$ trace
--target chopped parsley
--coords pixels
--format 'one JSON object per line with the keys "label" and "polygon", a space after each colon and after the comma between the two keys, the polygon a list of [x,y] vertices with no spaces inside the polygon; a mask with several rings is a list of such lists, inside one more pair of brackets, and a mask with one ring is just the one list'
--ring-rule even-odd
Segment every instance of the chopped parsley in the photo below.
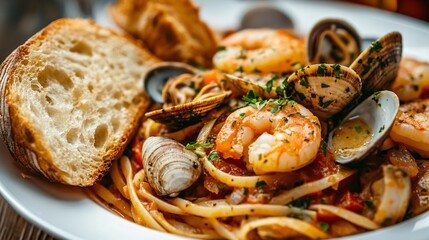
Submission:
{"label": "chopped parsley", "polygon": [[244,111],[243,113],[240,113],[239,115],[241,119],[244,119],[245,115]]}
{"label": "chopped parsley", "polygon": [[185,147],[186,149],[190,150],[198,148],[198,147],[209,148],[213,147],[213,143],[187,143]]}
{"label": "chopped parsley", "polygon": [[225,51],[227,49],[226,46],[218,46],[217,49],[217,51]]}
{"label": "chopped parsley", "polygon": [[204,151],[198,150],[194,150],[193,152],[200,157],[205,157],[206,155]]}
{"label": "chopped parsley", "polygon": [[299,82],[301,86],[305,86],[303,87],[307,88],[309,87],[309,83],[306,76],[302,76],[304,77],[300,78]]}
{"label": "chopped parsley", "polygon": [[325,141],[323,141],[322,146],[322,151],[324,156],[327,156],[327,145]]}
{"label": "chopped parsley", "polygon": [[320,226],[322,230],[327,231],[329,230],[330,226],[328,223],[320,222]]}
{"label": "chopped parsley", "polygon": [[334,102],[336,100],[330,100],[325,102],[323,101],[323,97],[319,97],[319,103],[318,103],[320,107],[325,108],[326,108]]}
{"label": "chopped parsley", "polygon": [[381,43],[379,41],[376,41],[372,42],[372,43],[370,47],[370,53],[372,53],[374,51],[379,52],[381,51],[383,47]]}
{"label": "chopped parsley", "polygon": [[365,206],[370,209],[375,209],[375,206],[373,202],[369,200],[365,200],[367,201],[364,201]]}
{"label": "chopped parsley", "polygon": [[325,76],[326,72],[326,66],[325,64],[321,64],[321,66],[320,64],[317,70],[317,74],[323,76]]}
{"label": "chopped parsley", "polygon": [[358,125],[354,127],[355,130],[359,135],[362,131],[362,127],[359,125]]}
{"label": "chopped parsley", "polygon": [[267,93],[270,93],[273,88],[273,81],[275,80],[274,77],[272,78],[267,82],[267,87],[266,85],[267,89]]}
{"label": "chopped parsley", "polygon": [[307,197],[302,197],[293,201],[289,204],[291,206],[300,208],[305,209],[306,209],[310,206],[311,198],[310,196],[305,196]]}
{"label": "chopped parsley", "polygon": [[321,88],[329,88],[330,86],[330,85],[323,83],[321,83]]}
{"label": "chopped parsley", "polygon": [[341,74],[341,66],[338,64],[333,64],[335,65],[332,65],[333,70],[334,68],[334,74],[336,78],[340,78]]}
{"label": "chopped parsley", "polygon": [[212,161],[214,160],[218,160],[220,157],[216,151],[211,151],[208,156],[208,160]]}
{"label": "chopped parsley", "polygon": [[267,185],[265,181],[261,180],[262,181],[257,181],[255,185],[256,188],[259,188]]}
{"label": "chopped parsley", "polygon": [[379,133],[380,133],[384,131],[385,127],[385,126],[384,124],[381,128],[380,126]]}

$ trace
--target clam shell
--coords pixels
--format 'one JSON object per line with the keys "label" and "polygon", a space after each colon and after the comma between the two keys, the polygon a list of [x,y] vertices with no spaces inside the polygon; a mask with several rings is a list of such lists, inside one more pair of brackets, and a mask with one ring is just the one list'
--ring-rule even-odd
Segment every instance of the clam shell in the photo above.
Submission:
{"label": "clam shell", "polygon": [[179,62],[161,62],[156,64],[155,64],[148,69],[143,77],[143,86],[146,91],[151,98],[153,100],[158,103],[163,103],[164,101],[162,97],[162,90],[165,84],[170,78],[184,74],[195,74],[199,72],[197,69],[187,64]]}
{"label": "clam shell", "polygon": [[217,108],[225,102],[231,95],[231,91],[227,91],[215,96],[201,100],[178,105],[149,112],[144,115],[149,118],[150,118],[156,122],[164,124],[168,126],[173,129],[179,129],[191,125],[200,121],[202,117],[206,115],[210,111]]}
{"label": "clam shell", "polygon": [[263,86],[251,81],[248,81],[242,78],[229,74],[225,74],[225,80],[224,82],[226,87],[230,89],[241,96],[245,95],[251,90],[255,92],[258,96],[266,98],[277,98],[278,96],[277,91],[276,93],[275,88],[274,86],[268,94],[266,87],[267,86]]}
{"label": "clam shell", "polygon": [[[320,20],[317,24],[316,23],[310,32],[307,43],[307,49],[310,61],[313,63],[338,63],[344,65],[349,65],[361,51],[361,38],[353,26],[341,19],[329,19]],[[327,43],[331,45],[330,50],[326,45]],[[327,48],[330,51],[326,51]]]}
{"label": "clam shell", "polygon": [[196,154],[186,148],[181,144],[171,139],[157,136],[146,139],[143,145],[142,150],[143,167],[149,184],[156,193],[157,195],[162,196],[168,195],[173,196],[188,188],[198,179],[202,172],[202,167]]}
{"label": "clam shell", "polygon": [[398,32],[391,32],[374,42],[364,51],[360,54],[350,66],[361,78],[362,82],[362,89],[363,97],[366,97],[377,91],[384,90],[388,88],[397,75],[402,55],[402,35]]}
{"label": "clam shell", "polygon": [[362,86],[360,78],[353,70],[347,67],[336,64],[316,64],[314,65],[310,65],[299,70],[298,70],[288,78],[287,95],[292,97],[294,100],[308,108],[316,116],[323,120],[327,120],[344,109],[351,101],[359,96],[361,91]]}
{"label": "clam shell", "polygon": [[[339,156],[334,153],[335,159],[338,163],[345,164],[360,161],[378,148],[387,137],[393,124],[399,108],[399,100],[396,94],[386,90],[375,93],[362,102],[351,111],[342,121],[339,125],[351,119],[360,118],[366,122],[372,130],[374,134],[371,141],[367,144],[366,149],[350,157],[343,157]],[[333,150],[332,140],[335,129],[329,132],[327,143],[329,147]]]}
{"label": "clam shell", "polygon": [[[379,206],[377,208],[377,212],[375,213],[373,221],[378,224],[382,226],[386,226],[395,224],[397,222],[402,220],[406,214],[411,194],[411,181],[409,175],[399,167],[391,165],[382,166],[383,170],[383,175],[382,184],[384,185],[380,190],[382,193]],[[373,186],[374,189],[374,183]]]}

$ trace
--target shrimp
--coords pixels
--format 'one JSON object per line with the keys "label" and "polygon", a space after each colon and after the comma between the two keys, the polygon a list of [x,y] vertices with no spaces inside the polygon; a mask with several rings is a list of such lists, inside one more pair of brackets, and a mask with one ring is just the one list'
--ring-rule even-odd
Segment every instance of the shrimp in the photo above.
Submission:
{"label": "shrimp", "polygon": [[217,136],[216,141],[216,151],[224,158],[241,159],[243,156],[248,168],[258,174],[262,174],[270,172],[289,172],[303,167],[311,163],[316,157],[321,141],[321,129],[319,120],[308,109],[297,103],[285,100],[279,100],[275,101],[270,101],[259,110],[251,105],[240,109],[229,115]]}
{"label": "shrimp", "polygon": [[403,58],[399,69],[397,78],[396,78],[391,87],[391,90],[395,92],[398,96],[401,101],[409,101],[417,99],[422,97],[422,95],[427,95],[429,92],[429,63],[420,61],[410,58]]}
{"label": "shrimp", "polygon": [[406,146],[411,150],[416,152],[425,158],[429,158],[429,99],[425,99],[401,105],[392,128],[390,135],[393,141],[404,144]]}
{"label": "shrimp", "polygon": [[213,58],[213,62],[215,67],[220,70],[229,73],[239,72],[254,73],[291,72],[296,70],[307,64],[307,56],[305,47],[303,41],[296,38],[286,30],[260,29],[246,29],[233,34],[227,37],[220,42],[224,49],[217,52]]}

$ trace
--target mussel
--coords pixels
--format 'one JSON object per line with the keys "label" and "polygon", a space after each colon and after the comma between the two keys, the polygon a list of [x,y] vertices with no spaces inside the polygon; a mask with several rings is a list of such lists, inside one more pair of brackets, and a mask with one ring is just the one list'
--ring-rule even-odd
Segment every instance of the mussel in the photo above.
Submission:
{"label": "mussel", "polygon": [[336,161],[342,164],[350,163],[361,160],[379,147],[389,134],[399,108],[399,100],[395,93],[386,90],[384,91],[376,92],[361,103],[356,107],[340,122],[339,126],[329,133],[327,141],[329,147],[333,149]]}
{"label": "mussel", "polygon": [[361,51],[361,39],[355,28],[345,21],[338,19],[324,19],[315,24],[309,34],[307,42],[307,49],[310,62],[315,63],[336,63],[349,66],[352,62]]}
{"label": "mussel", "polygon": [[184,190],[188,188],[198,179],[202,172],[202,167],[196,154],[178,142],[168,138],[156,136],[147,138],[143,144],[142,151],[143,167],[149,184],[158,196],[175,196]]}

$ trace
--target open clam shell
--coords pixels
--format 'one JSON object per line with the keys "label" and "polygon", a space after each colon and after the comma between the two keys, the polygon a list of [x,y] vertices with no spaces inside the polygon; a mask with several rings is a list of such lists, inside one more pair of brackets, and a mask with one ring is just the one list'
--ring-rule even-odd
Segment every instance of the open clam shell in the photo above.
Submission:
{"label": "open clam shell", "polygon": [[144,88],[153,101],[159,103],[163,103],[164,99],[162,98],[162,94],[163,88],[165,84],[170,78],[184,74],[195,74],[199,72],[197,69],[187,64],[179,62],[161,62],[154,65],[148,69],[143,77],[143,84]]}
{"label": "open clam shell", "polygon": [[202,117],[206,115],[211,110],[215,109],[224,103],[231,95],[231,91],[227,91],[215,96],[211,97],[198,101],[191,102],[174,106],[153,111],[146,113],[145,116],[155,121],[166,125],[173,129],[179,129],[191,125],[200,121]]}
{"label": "open clam shell", "polygon": [[263,86],[255,82],[246,80],[240,77],[230,74],[225,74],[225,86],[233,91],[237,94],[242,95],[240,96],[245,95],[251,90],[255,92],[258,96],[266,98],[277,98],[278,96],[277,92],[275,91],[275,87],[272,87],[270,92],[268,92],[267,86]]}
{"label": "open clam shell", "polygon": [[374,42],[364,51],[360,54],[350,66],[361,78],[362,82],[362,89],[363,97],[366,97],[377,91],[384,90],[388,88],[397,75],[402,55],[402,35],[398,32],[391,32]]}
{"label": "open clam shell", "polygon": [[330,18],[319,21],[317,24],[316,23],[310,32],[307,42],[307,49],[310,62],[315,63],[338,63],[344,65],[350,65],[358,54],[361,52],[361,38],[353,26],[343,20]]}
{"label": "open clam shell", "polygon": [[308,108],[316,116],[323,120],[327,120],[345,108],[351,101],[359,96],[362,86],[360,78],[351,68],[337,64],[317,64],[313,65],[310,65],[298,70],[288,78],[287,95],[292,97],[294,100]]}
{"label": "open clam shell", "polygon": [[[328,136],[328,146],[334,150],[334,155],[337,162],[343,164],[351,163],[361,160],[377,149],[383,142],[388,135],[392,126],[399,108],[399,99],[395,93],[386,90],[375,93],[357,106],[341,121],[338,127],[331,131]],[[336,146],[334,137],[340,141],[349,147],[344,147]],[[337,132],[343,127],[345,128],[347,122],[350,123],[354,120],[356,124],[347,125],[347,129],[341,132]],[[361,120],[369,126],[369,131],[357,121],[355,120]],[[356,140],[358,139],[362,139],[362,141]],[[370,134],[373,136],[366,136]]]}

